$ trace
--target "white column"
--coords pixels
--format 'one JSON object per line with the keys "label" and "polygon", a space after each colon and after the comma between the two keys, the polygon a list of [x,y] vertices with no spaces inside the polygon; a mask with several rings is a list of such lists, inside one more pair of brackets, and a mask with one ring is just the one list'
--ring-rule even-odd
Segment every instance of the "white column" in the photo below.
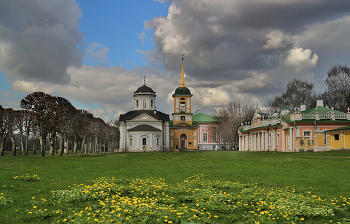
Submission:
{"label": "white column", "polygon": [[245,144],[246,142],[245,146],[245,150],[248,151],[249,147],[249,134],[248,134],[245,139]]}
{"label": "white column", "polygon": [[285,150],[285,146],[284,148],[285,144],[285,132],[286,131],[282,130],[282,142],[281,149],[284,150]]}

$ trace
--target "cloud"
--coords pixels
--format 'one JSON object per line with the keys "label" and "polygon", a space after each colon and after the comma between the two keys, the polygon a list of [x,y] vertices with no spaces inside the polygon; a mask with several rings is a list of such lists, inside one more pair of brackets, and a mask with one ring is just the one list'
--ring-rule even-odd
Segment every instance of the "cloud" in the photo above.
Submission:
{"label": "cloud", "polygon": [[169,3],[171,1],[169,0],[154,0],[155,2],[159,2],[163,4],[164,3]]}
{"label": "cloud", "polygon": [[283,49],[287,48],[290,43],[291,45],[292,38],[289,36],[283,34],[280,30],[270,32],[267,36],[267,40],[266,43],[263,47],[263,49],[270,50]]}
{"label": "cloud", "polygon": [[82,53],[77,47],[78,44],[83,45],[82,39],[83,35],[79,30],[79,20],[82,14],[78,4],[71,0],[55,0],[51,1],[37,0],[33,0],[28,3],[24,3],[19,0],[12,0],[10,1],[2,1],[0,4],[0,70],[4,70],[8,76],[13,79],[19,78],[27,80],[51,82],[52,83],[66,84],[70,82],[70,76],[67,72],[67,68],[71,66],[79,67],[82,63]]}
{"label": "cloud", "polygon": [[[37,82],[22,80],[17,80],[12,83],[12,90],[27,94],[37,91],[42,91],[54,95],[58,95],[75,102],[81,102],[87,106],[88,110],[95,115],[107,120],[114,118],[116,114],[124,113],[133,109],[133,94],[139,87],[143,85],[143,76],[146,76],[146,84],[157,92],[157,109],[159,103],[160,109],[170,113],[171,109],[167,106],[162,105],[161,101],[166,99],[170,89],[175,89],[179,82],[175,79],[171,78],[169,74],[159,75],[162,71],[149,67],[145,67],[128,70],[121,66],[104,67],[102,66],[90,66],[84,65],[80,68],[71,67],[67,70],[71,75],[71,81],[67,85],[51,84],[44,82]],[[100,109],[94,108],[88,106],[97,102]],[[84,107],[72,104],[81,108],[85,108]],[[180,76],[176,77],[179,81]]]}
{"label": "cloud", "polygon": [[[321,50],[322,46],[327,45],[325,48],[335,45],[340,54],[349,55],[348,47],[340,50],[340,46],[348,46],[346,42],[349,31],[350,22],[348,18],[350,13],[348,2],[323,0],[305,1],[296,0],[288,1],[276,1],[272,0],[256,1],[224,0],[220,1],[200,0],[172,0],[166,17],[160,16],[145,23],[145,29],[152,29],[154,33],[154,42],[156,49],[146,52],[149,60],[163,64],[166,69],[174,74],[179,74],[181,67],[180,55],[185,53],[185,70],[191,85],[208,98],[217,98],[218,100],[204,100],[202,104],[206,105],[237,98],[234,96],[242,96],[263,101],[267,97],[282,92],[287,82],[295,78],[302,78],[311,81],[325,75],[318,70],[320,60],[334,55]],[[204,90],[210,90],[216,88],[220,88],[210,94]],[[341,44],[332,42],[339,39]],[[342,27],[342,31],[337,31],[338,27]]]}
{"label": "cloud", "polygon": [[305,70],[310,70],[310,68],[314,68],[317,63],[318,57],[317,53],[312,55],[312,53],[310,49],[295,48],[295,49],[290,50],[288,55],[284,61],[287,67],[293,67],[295,73],[299,73],[304,71]]}
{"label": "cloud", "polygon": [[110,49],[99,43],[91,43],[88,49],[86,49],[86,53],[91,56],[95,57],[98,60],[102,62],[106,62],[107,53],[108,53]]}

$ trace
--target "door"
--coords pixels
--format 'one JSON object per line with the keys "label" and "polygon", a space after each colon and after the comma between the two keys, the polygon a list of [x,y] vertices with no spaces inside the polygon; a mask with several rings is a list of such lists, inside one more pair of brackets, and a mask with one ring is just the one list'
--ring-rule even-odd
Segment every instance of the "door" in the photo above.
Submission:
{"label": "door", "polygon": [[187,136],[184,134],[183,133],[180,137],[180,149],[187,149],[187,143],[186,145],[187,141]]}

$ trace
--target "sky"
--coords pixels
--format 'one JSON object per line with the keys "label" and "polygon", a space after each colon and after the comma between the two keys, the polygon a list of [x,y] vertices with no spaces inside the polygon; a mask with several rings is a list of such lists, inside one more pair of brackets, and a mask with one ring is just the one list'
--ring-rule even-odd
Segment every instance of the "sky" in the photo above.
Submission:
{"label": "sky", "polygon": [[331,66],[341,64],[350,66],[350,1],[346,0],[222,0],[218,1],[210,0],[101,0],[26,0],[0,0],[0,105],[20,110],[20,101],[27,95],[37,91],[42,91],[52,95],[64,97],[79,109],[85,109],[106,121],[119,119],[119,115],[133,109],[133,93],[143,84],[145,75],[147,85],[157,92],[156,102],[157,110],[170,114],[174,111],[172,95],[181,82],[181,54],[184,54],[185,84],[193,93],[192,112],[199,110],[204,113],[211,114],[214,107],[223,106],[233,101],[237,101],[264,106],[267,99],[283,93],[289,80],[296,78],[314,83],[316,91],[321,92],[325,89],[324,79]]}

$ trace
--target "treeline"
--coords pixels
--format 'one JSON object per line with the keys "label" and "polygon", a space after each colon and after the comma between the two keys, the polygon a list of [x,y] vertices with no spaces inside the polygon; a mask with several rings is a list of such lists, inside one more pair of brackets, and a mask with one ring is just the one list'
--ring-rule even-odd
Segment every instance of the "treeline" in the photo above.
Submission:
{"label": "treeline", "polygon": [[326,77],[324,81],[326,87],[325,91],[321,93],[317,93],[314,88],[314,84],[305,80],[295,79],[288,82],[286,92],[283,93],[268,100],[265,107],[270,108],[269,114],[275,111],[280,112],[283,108],[287,108],[291,111],[293,111],[297,108],[299,108],[301,103],[305,103],[307,109],[311,108],[316,106],[316,99],[320,97],[323,98],[324,105],[339,111],[346,112],[350,104],[350,68],[346,65],[336,65],[331,68],[327,73]]}
{"label": "treeline", "polygon": [[45,147],[49,142],[49,154],[54,156],[55,152],[62,156],[64,153],[69,154],[70,152],[74,154],[81,153],[103,152],[107,150],[113,150],[117,145],[119,141],[119,131],[118,126],[111,123],[107,124],[102,119],[94,117],[92,114],[85,110],[76,109],[67,99],[50,95],[42,92],[35,92],[28,95],[22,100],[20,105],[23,110],[15,110],[11,108],[3,108],[0,104],[0,156],[4,155],[6,139],[11,138],[11,146],[12,155],[16,156],[16,142],[20,141],[20,148],[23,155],[27,155],[29,138],[34,139],[39,139],[40,143],[40,153],[43,158],[45,155]]}

